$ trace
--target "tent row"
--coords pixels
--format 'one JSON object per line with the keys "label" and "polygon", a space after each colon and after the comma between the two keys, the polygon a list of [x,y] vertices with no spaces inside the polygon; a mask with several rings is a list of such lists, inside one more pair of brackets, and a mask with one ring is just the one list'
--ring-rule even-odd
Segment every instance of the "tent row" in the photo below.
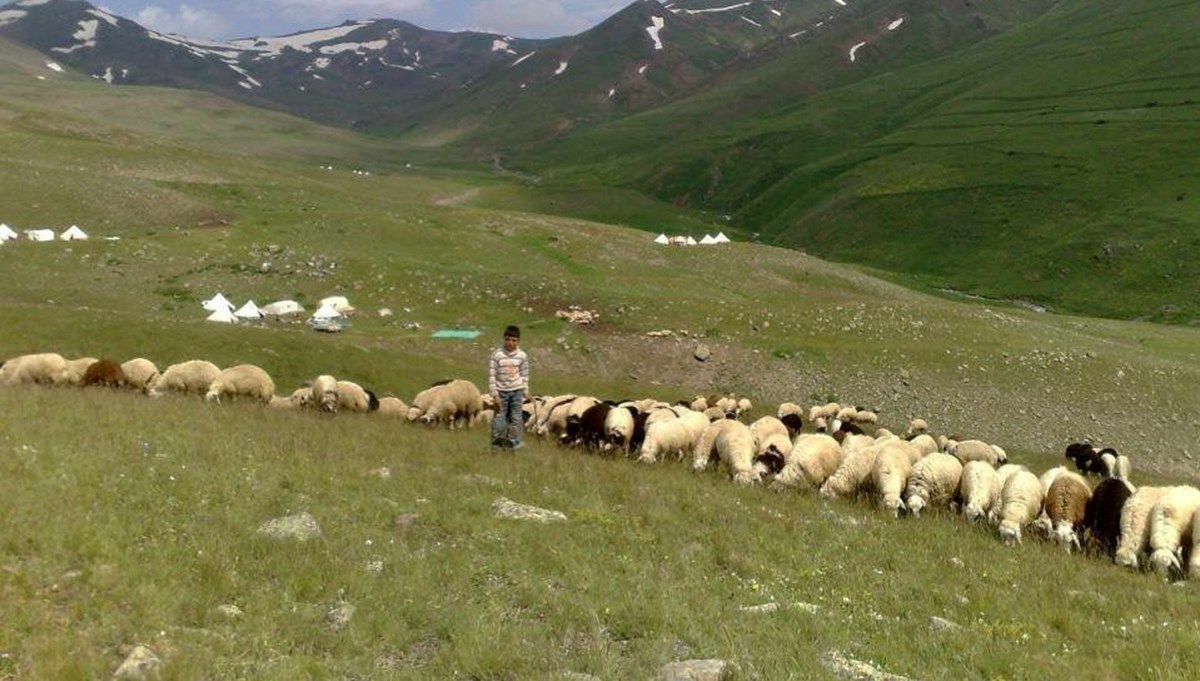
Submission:
{"label": "tent row", "polygon": [[[242,321],[259,320],[266,316],[289,316],[305,312],[305,308],[297,302],[292,300],[277,301],[261,307],[251,300],[238,307],[221,293],[201,303],[202,308],[210,312],[205,321],[233,324]],[[318,309],[308,318],[308,323],[318,330],[339,330],[345,322],[345,317],[356,310],[345,296],[331,296],[321,300]]]}
{"label": "tent row", "polygon": [[705,245],[714,245],[728,243],[732,241],[722,233],[724,232],[720,232],[715,236],[706,234],[703,238],[698,241],[693,236],[668,236],[664,233],[660,233],[654,240],[655,243],[663,245],[682,245],[686,246]]}
{"label": "tent row", "polygon": [[[44,242],[57,240],[68,241],[89,239],[88,235],[77,225],[73,225],[57,235],[52,229],[42,229],[26,230],[24,234],[26,239],[31,241]],[[0,243],[20,238],[20,234],[4,223],[0,223]]]}

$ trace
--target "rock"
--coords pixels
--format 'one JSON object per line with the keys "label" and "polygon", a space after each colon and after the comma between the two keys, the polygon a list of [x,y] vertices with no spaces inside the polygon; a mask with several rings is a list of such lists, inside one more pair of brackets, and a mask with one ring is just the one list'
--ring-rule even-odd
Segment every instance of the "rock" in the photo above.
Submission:
{"label": "rock", "polygon": [[697,360],[702,362],[708,360],[711,356],[711,351],[707,345],[701,343],[696,346],[693,352],[693,357]]}
{"label": "rock", "polygon": [[295,515],[274,519],[262,524],[257,530],[257,534],[262,534],[277,539],[293,539],[304,542],[321,536],[321,530],[315,518],[305,511]]}
{"label": "rock", "polygon": [[332,606],[326,615],[331,628],[337,630],[344,628],[350,621],[355,613],[356,609],[354,605],[345,601],[339,601]]}
{"label": "rock", "polygon": [[738,611],[750,613],[768,613],[778,610],[780,606],[777,602],[769,602],[763,604],[752,606],[739,606]]}
{"label": "rock", "polygon": [[961,625],[949,620],[934,615],[930,620],[930,629],[933,631],[953,631],[962,629]]}
{"label": "rock", "polygon": [[666,665],[660,669],[658,677],[659,681],[728,681],[736,671],[736,666],[726,660],[708,659],[706,660],[690,660],[671,663]]}
{"label": "rock", "polygon": [[242,609],[236,605],[232,604],[221,604],[216,609],[217,613],[229,619],[235,619],[241,617],[243,613]]}
{"label": "rock", "polygon": [[909,681],[907,677],[891,674],[878,669],[867,663],[852,659],[837,651],[829,651],[820,657],[821,663],[836,677],[858,681]]}
{"label": "rock", "polygon": [[560,512],[517,503],[499,496],[492,504],[492,512],[496,517],[512,519],[529,520],[546,523],[567,520],[567,516]]}
{"label": "rock", "polygon": [[160,659],[147,647],[139,644],[135,646],[130,653],[113,674],[113,679],[141,680],[157,676],[161,663]]}
{"label": "rock", "polygon": [[582,673],[568,672],[562,676],[563,681],[600,681],[599,678],[592,675]]}
{"label": "rock", "polygon": [[397,516],[394,520],[394,524],[397,530],[403,533],[411,530],[419,518],[419,515],[415,513],[404,513]]}

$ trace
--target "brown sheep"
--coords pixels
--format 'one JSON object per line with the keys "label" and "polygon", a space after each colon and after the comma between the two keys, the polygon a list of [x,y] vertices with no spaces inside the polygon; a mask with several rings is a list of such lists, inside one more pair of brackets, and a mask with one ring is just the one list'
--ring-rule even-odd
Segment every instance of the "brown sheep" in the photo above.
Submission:
{"label": "brown sheep", "polygon": [[82,381],[82,386],[100,386],[112,388],[122,388],[128,383],[122,365],[111,359],[104,358],[92,363],[83,374]]}

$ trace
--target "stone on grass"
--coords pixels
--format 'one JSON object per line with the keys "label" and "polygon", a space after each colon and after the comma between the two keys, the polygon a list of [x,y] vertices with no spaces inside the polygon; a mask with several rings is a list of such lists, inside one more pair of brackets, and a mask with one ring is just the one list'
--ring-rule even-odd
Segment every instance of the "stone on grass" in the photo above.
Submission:
{"label": "stone on grass", "polygon": [[738,611],[750,613],[767,613],[775,611],[780,608],[780,604],[776,602],[768,602],[763,604],[750,606],[739,606]]}
{"label": "stone on grass", "polygon": [[697,360],[703,362],[707,360],[711,357],[711,351],[706,344],[700,343],[702,344],[697,344],[693,352],[693,357]]}
{"label": "stone on grass", "polygon": [[230,619],[235,619],[240,617],[244,614],[241,608],[234,604],[222,604],[217,607],[218,614]]}
{"label": "stone on grass", "polygon": [[911,681],[906,677],[896,675],[883,671],[868,663],[853,659],[838,651],[832,650],[821,656],[820,661],[834,676],[855,681]]}
{"label": "stone on grass", "polygon": [[265,522],[258,528],[257,533],[276,539],[293,539],[304,542],[321,536],[321,530],[315,518],[306,512],[299,514],[275,519]]}
{"label": "stone on grass", "polygon": [[148,647],[139,644],[135,646],[130,653],[113,674],[113,678],[123,680],[142,680],[157,677],[161,662],[159,658]]}
{"label": "stone on grass", "polygon": [[355,606],[347,601],[338,601],[329,609],[326,615],[331,628],[335,630],[339,630],[345,627],[351,620],[356,611]]}
{"label": "stone on grass", "polygon": [[512,519],[529,520],[545,523],[567,520],[567,516],[561,512],[517,503],[503,497],[498,497],[492,504],[492,512],[496,517]]}
{"label": "stone on grass", "polygon": [[736,666],[726,660],[712,659],[690,660],[671,663],[666,665],[660,669],[658,677],[659,681],[727,681],[732,678],[736,670]]}
{"label": "stone on grass", "polygon": [[932,616],[930,620],[930,629],[933,631],[952,631],[961,630],[962,626],[950,620],[936,616]]}

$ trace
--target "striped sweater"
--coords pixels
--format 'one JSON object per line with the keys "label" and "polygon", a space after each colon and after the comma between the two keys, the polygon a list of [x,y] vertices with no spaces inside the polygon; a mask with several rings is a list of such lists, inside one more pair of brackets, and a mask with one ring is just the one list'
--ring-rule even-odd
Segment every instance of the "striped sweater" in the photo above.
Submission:
{"label": "striped sweater", "polygon": [[488,391],[492,394],[510,391],[524,391],[528,389],[529,382],[529,361],[525,352],[519,348],[510,355],[501,348],[497,348],[492,354],[489,361],[488,384]]}

